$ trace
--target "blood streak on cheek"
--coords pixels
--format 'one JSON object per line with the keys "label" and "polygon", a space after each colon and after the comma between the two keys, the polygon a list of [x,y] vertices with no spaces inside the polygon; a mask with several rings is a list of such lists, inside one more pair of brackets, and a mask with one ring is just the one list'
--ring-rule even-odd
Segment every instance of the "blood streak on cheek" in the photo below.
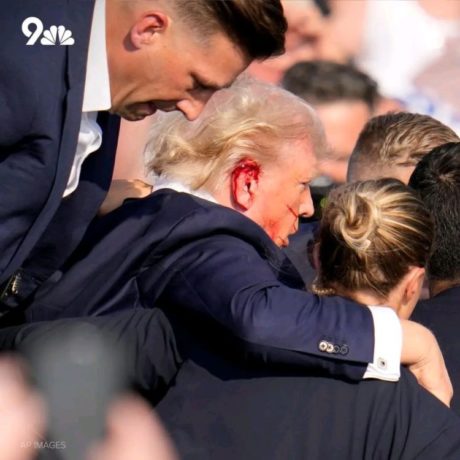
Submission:
{"label": "blood streak on cheek", "polygon": [[299,217],[299,215],[295,212],[293,208],[288,205],[285,206],[288,208],[288,209],[297,220]]}

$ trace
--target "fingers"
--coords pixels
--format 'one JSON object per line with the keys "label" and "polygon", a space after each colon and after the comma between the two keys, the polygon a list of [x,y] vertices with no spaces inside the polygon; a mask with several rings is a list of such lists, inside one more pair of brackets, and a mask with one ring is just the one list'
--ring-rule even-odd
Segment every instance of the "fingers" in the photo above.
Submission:
{"label": "fingers", "polygon": [[126,185],[126,189],[128,193],[131,192],[135,198],[140,198],[144,197],[148,195],[152,192],[152,185],[138,179],[133,179],[135,180],[124,181]]}
{"label": "fingers", "polygon": [[449,407],[453,396],[453,387],[440,349],[436,341],[435,343],[434,341],[431,353],[424,362],[423,362],[409,368],[415,375],[420,385],[421,385]]}
{"label": "fingers", "polygon": [[149,184],[141,180],[136,179],[132,180],[116,180],[112,181],[110,188],[106,197],[99,210],[99,215],[104,215],[121,206],[126,199],[142,198],[149,195],[152,191],[152,185]]}
{"label": "fingers", "polygon": [[443,402],[444,404],[449,405],[453,395],[453,389],[444,361],[440,348],[435,337],[428,329],[413,321],[401,320],[403,335],[403,346],[401,362],[407,366],[415,376],[419,384]]}

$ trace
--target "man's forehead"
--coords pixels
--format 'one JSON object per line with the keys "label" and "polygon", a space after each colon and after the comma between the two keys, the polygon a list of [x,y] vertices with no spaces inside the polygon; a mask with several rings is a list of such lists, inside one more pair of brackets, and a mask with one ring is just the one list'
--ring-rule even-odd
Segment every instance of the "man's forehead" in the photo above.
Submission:
{"label": "man's forehead", "polygon": [[298,172],[302,179],[302,181],[310,181],[317,177],[319,173],[318,168],[318,163],[314,155],[310,155],[312,156],[309,156],[309,161],[303,167],[298,169]]}
{"label": "man's forehead", "polygon": [[225,36],[221,34],[214,34],[213,39],[221,45],[217,49],[212,47],[204,47],[196,54],[202,58],[196,59],[192,75],[199,84],[211,90],[217,90],[230,87],[239,74],[245,70],[251,61],[238,46]]}
{"label": "man's forehead", "polygon": [[285,160],[282,164],[281,168],[290,170],[296,178],[302,181],[306,181],[312,179],[317,173],[317,160],[313,146],[308,138],[305,138],[292,143],[286,149],[283,156]]}

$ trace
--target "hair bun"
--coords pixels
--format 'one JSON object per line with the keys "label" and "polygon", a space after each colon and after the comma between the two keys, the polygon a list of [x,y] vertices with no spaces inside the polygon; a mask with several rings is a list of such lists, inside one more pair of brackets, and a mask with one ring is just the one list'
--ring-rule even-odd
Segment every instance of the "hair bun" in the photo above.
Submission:
{"label": "hair bun", "polygon": [[343,200],[341,204],[338,208],[334,224],[336,234],[342,237],[344,243],[359,254],[366,252],[372,244],[372,238],[381,221],[381,218],[379,206],[362,195],[356,193],[347,195],[347,199]]}
{"label": "hair bun", "polygon": [[385,303],[389,293],[401,280],[411,266],[422,267],[426,265],[433,236],[433,226],[428,212],[425,206],[410,189],[396,179],[387,178],[374,181],[357,182],[344,185],[332,190],[323,213],[319,235],[319,251],[320,267],[318,284],[320,288],[333,287],[339,294],[363,291],[375,293],[380,302]]}

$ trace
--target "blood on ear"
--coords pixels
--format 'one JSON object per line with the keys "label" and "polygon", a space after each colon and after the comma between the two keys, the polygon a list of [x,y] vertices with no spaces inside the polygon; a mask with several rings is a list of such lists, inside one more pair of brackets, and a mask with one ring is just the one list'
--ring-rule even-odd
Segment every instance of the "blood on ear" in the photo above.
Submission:
{"label": "blood on ear", "polygon": [[235,202],[239,205],[244,207],[239,197],[239,187],[242,181],[247,191],[250,192],[250,187],[253,182],[258,182],[260,174],[260,165],[256,161],[248,159],[243,159],[235,166],[233,170],[231,175],[232,189],[232,197]]}

